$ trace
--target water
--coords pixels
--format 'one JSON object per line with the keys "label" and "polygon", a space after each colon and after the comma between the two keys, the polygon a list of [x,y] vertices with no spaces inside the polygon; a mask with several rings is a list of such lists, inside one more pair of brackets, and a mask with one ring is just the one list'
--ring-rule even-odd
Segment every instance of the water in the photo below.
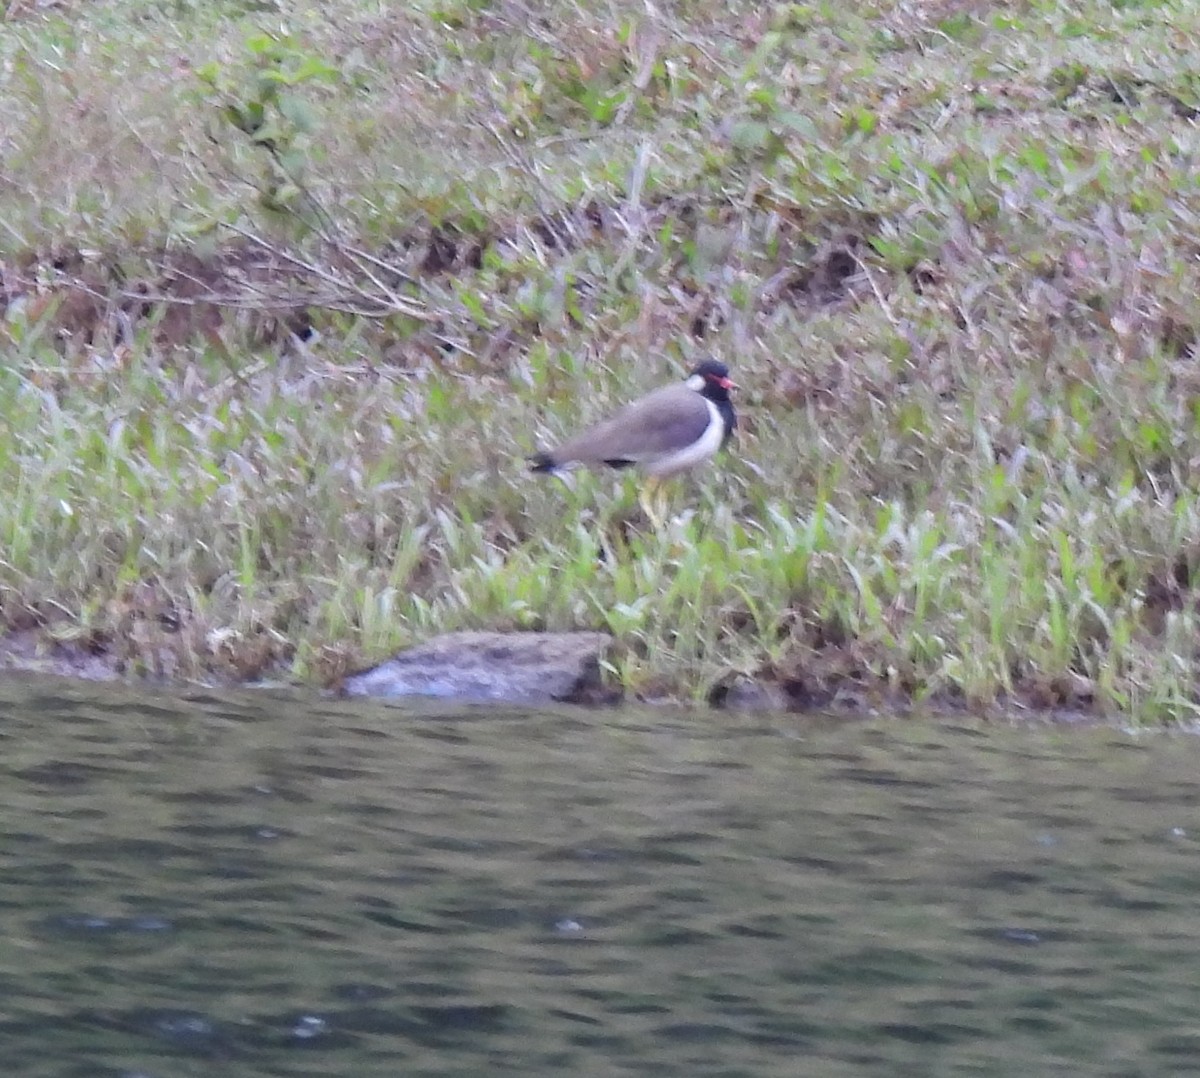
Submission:
{"label": "water", "polygon": [[49,680],[0,685],[0,1056],[4,1073],[35,1078],[223,1076],[692,1076],[1167,1075],[1200,1073],[1200,739],[1093,731],[745,718],[701,713],[418,711],[272,695],[167,697]]}

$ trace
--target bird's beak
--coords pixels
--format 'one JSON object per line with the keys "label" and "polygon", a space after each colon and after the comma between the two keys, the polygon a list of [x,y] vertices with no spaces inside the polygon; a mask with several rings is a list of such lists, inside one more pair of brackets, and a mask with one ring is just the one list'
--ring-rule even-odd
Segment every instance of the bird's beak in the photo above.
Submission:
{"label": "bird's beak", "polygon": [[739,388],[737,383],[728,377],[723,377],[715,379],[715,381],[720,387],[726,390],[730,390]]}

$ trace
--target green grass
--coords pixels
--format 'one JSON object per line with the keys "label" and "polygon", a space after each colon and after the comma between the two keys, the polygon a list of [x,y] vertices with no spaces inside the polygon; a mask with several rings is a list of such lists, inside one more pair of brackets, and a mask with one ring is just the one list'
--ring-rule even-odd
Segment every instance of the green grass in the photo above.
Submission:
{"label": "green grass", "polygon": [[[650,22],[641,3],[518,5],[497,0],[261,7],[101,0],[14,15],[0,36],[0,259],[5,289],[0,300],[0,625],[86,643],[134,672],[198,678],[276,673],[319,683],[435,632],[458,628],[603,628],[617,635],[613,677],[636,695],[705,698],[738,674],[776,679],[798,699],[1081,710],[1144,722],[1193,719],[1197,709],[1200,413],[1200,180],[1200,13],[1187,3],[673,4]],[[587,477],[572,490],[527,476],[522,455],[686,368],[710,351],[734,367],[744,430],[724,466],[679,486],[672,528],[658,536],[638,522],[627,477]],[[363,314],[283,256],[336,272],[353,297],[384,300]],[[221,309],[140,302],[138,292],[193,300],[212,291],[235,303]],[[229,121],[266,103],[257,144]],[[330,249],[331,236],[382,261],[344,263]],[[298,341],[291,299],[318,335]]]}

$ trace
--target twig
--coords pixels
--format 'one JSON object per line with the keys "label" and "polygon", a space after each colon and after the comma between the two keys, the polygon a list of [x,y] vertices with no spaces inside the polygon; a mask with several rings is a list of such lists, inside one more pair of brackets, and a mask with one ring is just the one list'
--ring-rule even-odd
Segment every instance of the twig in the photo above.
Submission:
{"label": "twig", "polygon": [[303,259],[269,242],[257,233],[233,223],[223,222],[221,226],[284,262],[328,284],[376,301],[380,306],[422,322],[439,321],[439,317],[410,303],[386,287],[372,274],[366,274],[383,292],[388,303],[382,302],[375,297],[370,297],[337,275],[314,262]]}

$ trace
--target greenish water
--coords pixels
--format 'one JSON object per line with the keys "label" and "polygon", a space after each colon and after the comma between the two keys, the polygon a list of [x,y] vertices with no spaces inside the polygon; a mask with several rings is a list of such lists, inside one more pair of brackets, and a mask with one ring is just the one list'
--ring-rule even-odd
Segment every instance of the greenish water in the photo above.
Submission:
{"label": "greenish water", "polygon": [[702,713],[582,711],[534,714],[416,711],[271,695],[170,697],[61,682],[19,680],[0,687],[0,1035],[5,1073],[24,1076],[232,1076],[633,1075],[684,1076],[1172,1075],[1200,1072],[1200,741],[1190,736],[751,718]]}

